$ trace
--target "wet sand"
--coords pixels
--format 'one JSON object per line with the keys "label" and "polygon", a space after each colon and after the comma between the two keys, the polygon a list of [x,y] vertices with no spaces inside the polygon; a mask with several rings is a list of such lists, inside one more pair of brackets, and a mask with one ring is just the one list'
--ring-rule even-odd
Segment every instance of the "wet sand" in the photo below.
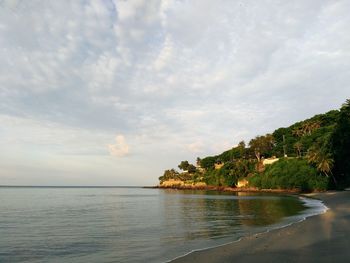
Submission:
{"label": "wet sand", "polygon": [[338,262],[350,262],[350,191],[345,191],[341,192],[330,192],[314,194],[310,194],[309,196],[322,200],[329,209],[326,213],[319,215],[310,217],[303,221],[284,228],[270,231],[271,232],[246,237],[239,241],[219,247],[191,253],[191,254],[177,259],[171,262],[177,263],[198,262],[204,263],[249,262]]}

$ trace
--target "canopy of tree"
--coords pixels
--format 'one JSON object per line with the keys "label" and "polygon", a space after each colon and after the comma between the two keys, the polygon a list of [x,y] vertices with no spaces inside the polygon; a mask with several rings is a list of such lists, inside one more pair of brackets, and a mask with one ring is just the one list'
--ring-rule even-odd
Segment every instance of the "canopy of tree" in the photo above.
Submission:
{"label": "canopy of tree", "polygon": [[331,139],[331,154],[333,154],[334,160],[334,165],[333,172],[335,176],[341,185],[350,186],[350,99],[348,99],[345,104],[341,107],[337,122],[333,133]]}

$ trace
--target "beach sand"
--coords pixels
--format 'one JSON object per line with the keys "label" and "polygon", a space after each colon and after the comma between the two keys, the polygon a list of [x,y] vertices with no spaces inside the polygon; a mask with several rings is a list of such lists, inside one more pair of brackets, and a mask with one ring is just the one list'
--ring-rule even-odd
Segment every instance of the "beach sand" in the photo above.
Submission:
{"label": "beach sand", "polygon": [[322,200],[329,209],[326,213],[319,215],[310,217],[303,221],[284,228],[270,231],[271,232],[246,237],[239,241],[219,247],[196,252],[190,254],[172,261],[173,263],[198,262],[204,263],[208,262],[212,263],[241,262],[335,262],[350,262],[350,191],[344,191],[342,192],[330,192],[314,194],[310,194],[309,196]]}

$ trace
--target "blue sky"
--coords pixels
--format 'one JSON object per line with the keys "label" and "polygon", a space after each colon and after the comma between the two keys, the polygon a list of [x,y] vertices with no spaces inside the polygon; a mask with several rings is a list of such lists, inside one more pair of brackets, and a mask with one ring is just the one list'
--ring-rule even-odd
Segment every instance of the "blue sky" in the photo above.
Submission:
{"label": "blue sky", "polygon": [[1,0],[0,5],[0,184],[15,185],[153,185],[166,168],[176,167],[179,162],[186,159],[193,162],[196,158],[219,153],[235,145],[242,139],[248,141],[254,136],[271,132],[275,129],[332,109],[337,109],[350,95],[350,1],[321,1],[317,0],[283,1],[169,0],[95,1],[15,1]]}

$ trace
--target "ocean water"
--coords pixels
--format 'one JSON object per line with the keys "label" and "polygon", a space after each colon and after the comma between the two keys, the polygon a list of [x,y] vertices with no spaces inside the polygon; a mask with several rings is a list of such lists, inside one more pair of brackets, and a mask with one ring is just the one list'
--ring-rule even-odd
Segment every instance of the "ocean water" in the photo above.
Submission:
{"label": "ocean water", "polygon": [[76,188],[32,187],[24,188],[0,187],[0,262],[166,262],[191,251],[219,245],[237,240],[243,236],[261,232],[302,220],[304,217],[322,212],[325,208],[319,201],[284,195],[210,192],[204,191],[188,191],[134,188]]}

